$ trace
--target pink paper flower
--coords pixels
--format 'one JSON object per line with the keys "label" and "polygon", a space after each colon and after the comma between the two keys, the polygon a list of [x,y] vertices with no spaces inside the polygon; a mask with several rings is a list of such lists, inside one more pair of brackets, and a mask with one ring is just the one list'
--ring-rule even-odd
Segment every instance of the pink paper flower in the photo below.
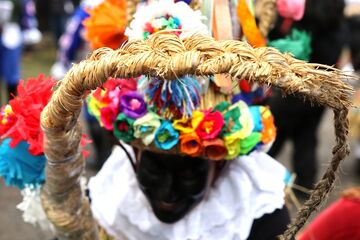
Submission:
{"label": "pink paper flower", "polygon": [[285,18],[290,18],[297,21],[302,19],[305,9],[305,0],[277,0],[277,8],[280,15]]}

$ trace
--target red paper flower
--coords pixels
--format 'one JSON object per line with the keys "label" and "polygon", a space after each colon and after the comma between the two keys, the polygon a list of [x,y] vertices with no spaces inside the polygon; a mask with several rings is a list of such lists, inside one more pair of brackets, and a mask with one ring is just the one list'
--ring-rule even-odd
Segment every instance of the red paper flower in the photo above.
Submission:
{"label": "red paper flower", "polygon": [[80,146],[83,148],[82,153],[85,159],[88,155],[89,157],[89,151],[84,148],[90,143],[92,143],[92,140],[87,139],[87,135],[86,134],[82,134],[82,137],[80,142]]}
{"label": "red paper flower", "polygon": [[40,127],[40,115],[43,109],[47,104],[52,94],[52,89],[56,83],[54,79],[50,78],[45,78],[42,74],[37,78],[31,78],[27,80],[25,85],[24,80],[20,80],[17,90],[18,94],[14,99],[10,100],[9,104],[11,107],[14,117],[11,122],[10,128],[7,124],[6,132],[1,132],[1,138],[11,138],[10,147],[14,147],[21,141],[26,141],[29,145],[29,152],[34,155],[39,155],[43,153],[43,139],[44,135]]}
{"label": "red paper flower", "polygon": [[104,128],[110,131],[114,130],[113,129],[113,124],[118,114],[118,109],[115,108],[110,105],[111,106],[105,107],[100,109],[100,115],[101,123],[103,124]]}
{"label": "red paper flower", "polygon": [[222,115],[219,111],[216,111],[212,112],[205,112],[204,118],[203,119],[200,123],[196,129],[196,131],[199,137],[203,140],[208,140],[213,139],[217,137],[221,131],[223,126],[224,126],[224,120]]}

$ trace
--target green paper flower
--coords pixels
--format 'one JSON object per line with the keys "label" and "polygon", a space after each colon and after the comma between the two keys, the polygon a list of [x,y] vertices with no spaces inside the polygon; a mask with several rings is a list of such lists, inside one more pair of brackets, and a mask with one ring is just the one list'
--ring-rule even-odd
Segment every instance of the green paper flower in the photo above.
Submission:
{"label": "green paper flower", "polygon": [[254,148],[261,140],[261,133],[257,132],[253,132],[253,133],[249,135],[249,136],[245,138],[240,141],[240,153],[241,155],[245,155],[249,153],[250,151],[254,149]]}
{"label": "green paper flower", "polygon": [[134,141],[134,132],[133,125],[135,121],[135,120],[130,118],[123,113],[120,113],[117,117],[114,123],[113,128],[114,135],[120,140],[124,141],[125,142],[131,142],[133,139]]}

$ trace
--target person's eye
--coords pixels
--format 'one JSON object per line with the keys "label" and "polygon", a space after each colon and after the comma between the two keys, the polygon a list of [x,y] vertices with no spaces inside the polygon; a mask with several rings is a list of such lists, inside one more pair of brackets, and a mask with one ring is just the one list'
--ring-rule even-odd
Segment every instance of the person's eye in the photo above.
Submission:
{"label": "person's eye", "polygon": [[196,174],[197,172],[193,170],[189,169],[181,171],[180,171],[178,175],[183,178],[191,180],[197,178],[197,174]]}
{"label": "person's eye", "polygon": [[154,165],[148,166],[145,168],[143,169],[150,174],[155,175],[162,175],[164,173],[163,169],[157,166]]}

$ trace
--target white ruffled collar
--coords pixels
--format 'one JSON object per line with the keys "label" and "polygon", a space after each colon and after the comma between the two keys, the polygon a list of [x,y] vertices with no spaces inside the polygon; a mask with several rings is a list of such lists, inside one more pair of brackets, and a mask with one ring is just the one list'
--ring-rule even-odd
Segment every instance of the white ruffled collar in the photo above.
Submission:
{"label": "white ruffled collar", "polygon": [[219,240],[246,239],[250,232],[253,220],[282,207],[284,203],[284,186],[285,168],[265,153],[259,152],[254,152],[249,156],[245,156],[236,160],[230,165],[226,176],[220,177],[208,197],[182,219],[174,224],[166,224],[159,221],[153,213],[145,197],[139,188],[129,161],[121,148],[116,147],[100,172],[94,177],[90,179],[89,186],[92,201],[91,208],[96,219],[109,233],[119,239],[125,237],[130,240],[182,240],[186,239],[203,240]]}

